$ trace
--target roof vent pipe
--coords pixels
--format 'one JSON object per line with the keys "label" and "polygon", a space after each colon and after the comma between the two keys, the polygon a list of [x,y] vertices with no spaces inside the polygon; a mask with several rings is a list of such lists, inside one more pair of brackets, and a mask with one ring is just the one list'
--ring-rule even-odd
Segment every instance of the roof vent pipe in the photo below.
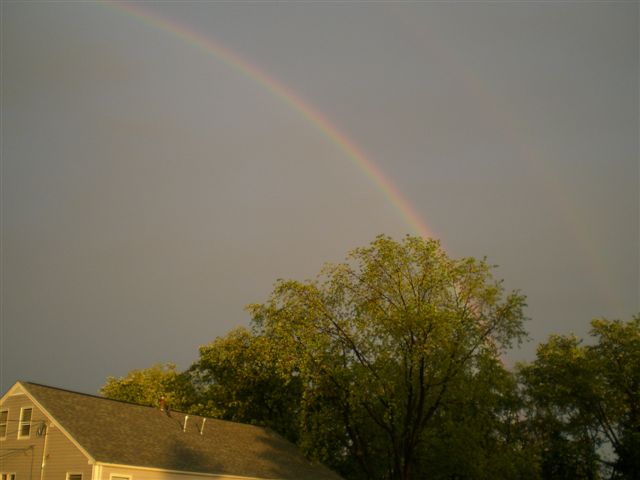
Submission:
{"label": "roof vent pipe", "polygon": [[188,422],[189,415],[185,415],[183,427],[183,432],[186,432],[187,420]]}
{"label": "roof vent pipe", "polygon": [[200,435],[203,435],[204,426],[206,421],[206,418],[203,418],[202,425],[201,423],[200,432],[199,430]]}

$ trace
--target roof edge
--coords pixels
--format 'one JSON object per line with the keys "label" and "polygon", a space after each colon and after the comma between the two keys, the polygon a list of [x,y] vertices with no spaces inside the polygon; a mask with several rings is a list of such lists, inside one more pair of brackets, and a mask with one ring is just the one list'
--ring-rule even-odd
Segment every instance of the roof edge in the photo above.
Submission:
{"label": "roof edge", "polygon": [[176,470],[160,468],[148,467],[125,464],[117,464],[97,461],[95,465],[99,466],[117,468],[135,469],[139,470],[148,471],[179,474],[197,476],[201,476],[211,478],[218,478],[244,480],[287,480],[283,478],[250,477],[219,473],[195,472],[184,470]]}
{"label": "roof edge", "polygon": [[[143,407],[154,408],[153,406],[141,404],[125,400],[115,399],[101,395],[97,394],[93,394],[49,385],[39,383],[35,382],[21,381],[17,383],[19,383],[37,386],[38,387],[46,388],[88,397],[115,402]],[[177,413],[185,413],[176,411],[178,410],[173,410]]]}
{"label": "roof edge", "polygon": [[[55,418],[36,398],[34,394],[29,391],[28,386],[30,382],[17,381],[15,385],[11,387],[5,396],[2,400],[18,387],[22,389],[32,402],[48,417],[49,421],[65,435],[87,458],[90,464],[95,464],[96,462],[95,458],[80,444],[74,438]],[[45,385],[33,384],[36,385],[46,387]]]}
{"label": "roof edge", "polygon": [[[17,395],[16,390],[20,389],[24,391],[24,389],[21,384],[23,382],[19,381],[18,381],[12,385],[5,393],[0,399],[0,402],[4,402],[8,397],[12,396]],[[21,393],[18,394],[22,394],[22,391]]]}
{"label": "roof edge", "polygon": [[[19,384],[26,390],[25,386],[32,385],[39,387],[65,392],[106,401],[114,402],[135,407],[146,408],[154,410],[158,410],[157,406],[146,405],[129,401],[116,399],[111,398],[96,394],[92,394],[64,388],[33,382],[25,381],[21,380],[16,382],[16,384],[8,390],[7,395]],[[196,413],[190,413],[175,409],[171,409],[171,414],[186,415],[190,417],[196,417],[215,421],[235,424],[239,423],[246,426],[267,431],[271,434],[282,438],[287,441],[283,436],[268,426],[257,424],[238,422],[215,417],[207,416]],[[254,477],[237,477],[240,478],[247,478],[251,479]]]}

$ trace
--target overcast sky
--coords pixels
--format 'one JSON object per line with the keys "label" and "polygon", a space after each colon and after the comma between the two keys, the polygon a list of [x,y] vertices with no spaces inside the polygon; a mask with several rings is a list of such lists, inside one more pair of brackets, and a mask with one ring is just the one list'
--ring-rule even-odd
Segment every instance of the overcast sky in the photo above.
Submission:
{"label": "overcast sky", "polygon": [[[368,244],[380,232],[398,238],[416,231],[345,149],[252,74],[187,38],[196,33],[270,76],[357,145],[394,185],[452,256],[487,256],[508,288],[520,288],[528,297],[530,343],[509,355],[509,361],[533,358],[534,346],[553,332],[586,335],[593,317],[630,318],[639,306],[639,15],[637,2],[488,2],[387,3],[145,2],[140,17],[124,6],[90,2],[2,2],[2,296],[1,391],[19,379],[95,393],[107,377],[168,360],[185,369],[197,356],[197,348],[249,320],[244,305],[265,300],[277,278],[312,279],[324,262],[339,262],[351,248]],[[173,31],[150,19],[154,14],[171,23]]]}

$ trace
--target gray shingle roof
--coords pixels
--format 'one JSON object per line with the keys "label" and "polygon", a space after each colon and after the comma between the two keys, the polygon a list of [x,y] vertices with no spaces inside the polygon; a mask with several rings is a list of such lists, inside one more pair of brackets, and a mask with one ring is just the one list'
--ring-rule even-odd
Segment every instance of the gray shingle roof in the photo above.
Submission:
{"label": "gray shingle roof", "polygon": [[203,434],[198,433],[205,417],[189,415],[185,432],[183,428],[185,415],[177,412],[166,413],[158,409],[26,382],[19,382],[96,461],[101,462],[184,471],[278,479],[339,480],[339,476],[320,464],[309,462],[295,446],[275,433],[265,428],[208,418],[204,425]]}

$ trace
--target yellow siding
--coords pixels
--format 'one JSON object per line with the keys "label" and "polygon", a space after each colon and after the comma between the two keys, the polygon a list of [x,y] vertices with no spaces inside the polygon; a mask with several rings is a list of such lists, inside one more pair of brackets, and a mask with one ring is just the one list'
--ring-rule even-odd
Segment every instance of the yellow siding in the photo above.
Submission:
{"label": "yellow siding", "polygon": [[[91,480],[93,466],[88,463],[88,459],[61,431],[51,424],[49,418],[30,401],[29,397],[23,394],[6,396],[0,407],[3,410],[8,409],[8,425],[6,438],[0,441],[0,470],[4,473],[16,473],[16,480],[66,480],[66,473],[81,473],[83,480]],[[29,407],[33,407],[30,438],[17,439],[21,407]],[[36,432],[43,423],[47,426],[45,435],[38,436]],[[43,455],[46,440],[46,454]]]}
{"label": "yellow siding", "polygon": [[91,480],[92,474],[92,465],[89,464],[86,456],[58,429],[53,426],[48,431],[47,447],[43,480],[66,480],[67,473],[71,473],[82,474],[82,480]]}

